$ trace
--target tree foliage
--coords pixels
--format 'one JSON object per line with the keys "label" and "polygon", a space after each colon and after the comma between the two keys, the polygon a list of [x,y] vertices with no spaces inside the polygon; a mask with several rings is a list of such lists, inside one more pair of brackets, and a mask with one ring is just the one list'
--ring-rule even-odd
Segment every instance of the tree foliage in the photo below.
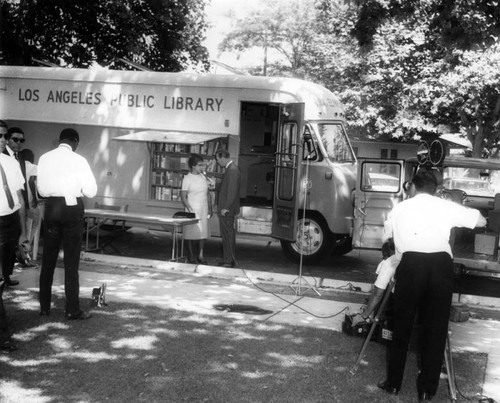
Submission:
{"label": "tree foliage", "polygon": [[314,42],[315,28],[315,19],[314,0],[278,0],[270,2],[261,1],[255,4],[254,9],[244,18],[235,20],[233,28],[220,45],[220,51],[243,51],[255,47],[275,49],[288,63],[277,68],[272,66],[277,73],[299,76],[304,75],[304,58],[309,47]]}
{"label": "tree foliage", "polygon": [[473,155],[480,156],[485,148],[491,149],[499,137],[498,116],[499,89],[498,40],[500,33],[500,8],[497,0],[449,1],[417,0],[369,0],[361,6],[353,32],[362,47],[361,62],[377,77],[386,77],[382,87],[372,82],[377,92],[386,95],[385,99],[377,99],[376,104],[380,105],[385,113],[377,114],[384,118],[388,132],[393,135],[412,136],[451,130],[466,135],[473,145]]}
{"label": "tree foliage", "polygon": [[184,69],[188,64],[207,63],[208,53],[201,43],[207,26],[204,11],[207,0],[25,0],[20,2],[4,2],[2,9],[3,19],[2,30],[4,63],[11,64],[31,65],[34,58],[70,67],[87,67],[95,62],[103,66],[117,65],[116,58],[124,58],[143,65],[154,70],[177,71]]}

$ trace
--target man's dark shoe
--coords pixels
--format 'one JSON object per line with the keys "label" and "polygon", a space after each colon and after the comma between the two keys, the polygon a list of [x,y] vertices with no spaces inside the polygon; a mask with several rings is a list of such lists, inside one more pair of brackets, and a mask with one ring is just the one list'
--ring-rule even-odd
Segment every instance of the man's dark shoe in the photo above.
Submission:
{"label": "man's dark shoe", "polygon": [[17,347],[12,341],[8,340],[0,344],[0,350],[6,351],[9,352],[15,351],[18,349]]}
{"label": "man's dark shoe", "polygon": [[49,316],[50,314],[50,312],[45,310],[41,310],[39,313],[39,316]]}
{"label": "man's dark shoe", "polygon": [[79,312],[74,314],[71,314],[67,313],[66,315],[66,319],[69,320],[86,320],[90,318],[91,318],[92,315],[90,313],[82,311]]}
{"label": "man's dark shoe", "polygon": [[429,394],[426,392],[419,392],[418,395],[418,401],[421,402],[431,401],[434,396]]}
{"label": "man's dark shoe", "polygon": [[13,280],[8,277],[5,280],[5,284],[9,286],[15,286],[19,284],[19,281],[17,280]]}
{"label": "man's dark shoe", "polygon": [[393,395],[397,395],[399,391],[399,389],[393,386],[386,380],[383,381],[378,383],[377,386],[381,389],[385,391],[387,393]]}

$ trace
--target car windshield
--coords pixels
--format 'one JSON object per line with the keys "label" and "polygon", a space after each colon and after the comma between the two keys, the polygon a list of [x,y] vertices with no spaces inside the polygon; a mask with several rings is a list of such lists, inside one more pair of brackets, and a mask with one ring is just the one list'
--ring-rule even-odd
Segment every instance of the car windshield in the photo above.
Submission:
{"label": "car windshield", "polygon": [[484,196],[493,197],[500,189],[500,172],[496,171],[489,171],[473,168],[466,168],[450,167],[444,169],[443,176],[443,185],[445,189],[459,189],[471,196]]}
{"label": "car windshield", "polygon": [[333,162],[354,162],[355,158],[343,126],[339,123],[322,123],[313,125],[315,131],[318,133],[328,158]]}

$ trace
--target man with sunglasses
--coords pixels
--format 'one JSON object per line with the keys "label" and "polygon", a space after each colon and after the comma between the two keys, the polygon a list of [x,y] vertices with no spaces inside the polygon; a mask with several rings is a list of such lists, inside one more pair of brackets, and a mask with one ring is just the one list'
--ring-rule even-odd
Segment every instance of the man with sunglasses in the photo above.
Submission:
{"label": "man with sunglasses", "polygon": [[18,127],[12,127],[7,130],[7,133],[3,136],[7,140],[7,144],[3,153],[15,158],[19,163],[25,182],[24,188],[22,192],[23,199],[26,207],[26,212],[29,207],[28,196],[27,191],[26,168],[26,164],[20,153],[21,150],[25,141],[24,133],[22,129]]}

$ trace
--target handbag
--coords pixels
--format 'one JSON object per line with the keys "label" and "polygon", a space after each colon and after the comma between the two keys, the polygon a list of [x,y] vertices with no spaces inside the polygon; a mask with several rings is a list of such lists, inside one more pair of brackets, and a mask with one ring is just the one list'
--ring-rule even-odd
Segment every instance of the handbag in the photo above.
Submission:
{"label": "handbag", "polygon": [[196,217],[195,213],[188,212],[182,211],[177,211],[179,212],[174,213],[173,218],[194,218]]}

